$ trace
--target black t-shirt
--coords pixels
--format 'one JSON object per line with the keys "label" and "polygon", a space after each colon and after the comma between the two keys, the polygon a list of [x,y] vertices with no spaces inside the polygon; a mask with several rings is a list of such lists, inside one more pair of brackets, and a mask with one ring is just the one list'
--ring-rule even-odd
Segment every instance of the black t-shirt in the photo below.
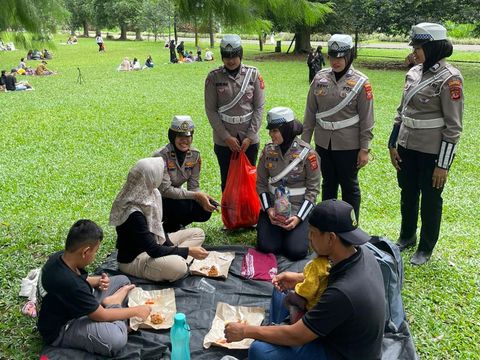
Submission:
{"label": "black t-shirt", "polygon": [[77,274],[69,268],[61,258],[63,251],[52,254],[42,269],[38,284],[38,298],[40,307],[40,311],[37,325],[40,333],[46,343],[50,344],[57,338],[62,327],[69,321],[92,313],[97,310],[99,303],[94,296],[92,286],[86,281],[87,275],[87,271],[80,269],[81,275]]}
{"label": "black t-shirt", "polygon": [[5,79],[5,84],[6,90],[11,91],[15,91],[16,89],[16,85],[15,87],[16,81],[16,77],[13,75],[7,75]]}
{"label": "black t-shirt", "polygon": [[381,358],[381,346],[384,332],[385,310],[385,297],[383,280],[380,268],[373,254],[364,247],[359,247],[354,255],[332,267],[328,281],[328,285],[316,306],[306,313],[302,320],[308,328],[319,336],[334,359],[349,359],[376,360]]}
{"label": "black t-shirt", "polygon": [[116,247],[118,248],[117,261],[121,263],[131,263],[141,252],[146,252],[150,257],[155,258],[171,255],[178,255],[187,258],[188,254],[188,248],[174,246],[168,238],[163,245],[158,244],[154,234],[150,232],[145,216],[139,211],[134,211],[122,225],[116,227],[117,237]]}

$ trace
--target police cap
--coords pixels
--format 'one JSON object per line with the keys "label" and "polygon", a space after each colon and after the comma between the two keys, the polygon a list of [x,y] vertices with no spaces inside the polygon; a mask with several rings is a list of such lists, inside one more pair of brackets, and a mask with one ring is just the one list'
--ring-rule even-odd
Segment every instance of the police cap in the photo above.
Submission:
{"label": "police cap", "polygon": [[222,39],[220,43],[220,48],[222,57],[230,58],[237,57],[237,56],[242,57],[243,53],[243,50],[240,36],[235,34],[226,34]]}
{"label": "police cap", "polygon": [[425,22],[412,26],[410,35],[411,39],[409,45],[421,45],[431,41],[435,41],[447,39],[447,33],[446,28],[439,24],[433,23],[427,23]]}
{"label": "police cap", "polygon": [[295,116],[293,112],[290,108],[286,107],[273,107],[267,114],[267,129],[274,129],[279,127],[286,123],[290,122],[295,120]]}
{"label": "police cap", "polygon": [[187,115],[176,115],[173,119],[170,126],[170,130],[180,133],[182,133],[178,135],[191,136],[193,133],[194,129],[194,125],[193,121],[191,117]]}
{"label": "police cap", "polygon": [[338,58],[345,57],[349,51],[353,48],[353,43],[351,35],[341,34],[333,34],[328,41],[328,54],[329,56]]}

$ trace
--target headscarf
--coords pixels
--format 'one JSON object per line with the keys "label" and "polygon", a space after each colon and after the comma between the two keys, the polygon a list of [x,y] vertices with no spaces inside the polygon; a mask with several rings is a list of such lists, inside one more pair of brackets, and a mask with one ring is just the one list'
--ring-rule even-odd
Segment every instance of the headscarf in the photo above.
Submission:
{"label": "headscarf", "polygon": [[133,212],[139,211],[145,216],[150,233],[156,234],[157,242],[162,245],[165,241],[165,235],[162,224],[162,199],[158,188],[162,182],[164,170],[164,163],[163,158],[159,157],[140,159],[130,170],[125,183],[113,203],[111,211],[109,224],[113,226],[119,226],[123,224]]}
{"label": "headscarf", "polygon": [[303,131],[303,125],[299,121],[295,119],[295,120],[285,123],[278,128],[282,136],[283,140],[282,144],[279,145],[283,155],[287,152],[294,140],[296,136],[301,134]]}
{"label": "headscarf", "polygon": [[425,55],[425,61],[423,64],[423,74],[427,71],[440,60],[447,57],[451,56],[453,51],[453,47],[452,43],[448,40],[439,40],[435,41],[431,41],[421,45]]}
{"label": "headscarf", "polygon": [[337,81],[343,77],[350,68],[353,62],[354,58],[353,48],[352,50],[351,48],[344,57],[346,65],[344,69],[340,72],[333,72]]}

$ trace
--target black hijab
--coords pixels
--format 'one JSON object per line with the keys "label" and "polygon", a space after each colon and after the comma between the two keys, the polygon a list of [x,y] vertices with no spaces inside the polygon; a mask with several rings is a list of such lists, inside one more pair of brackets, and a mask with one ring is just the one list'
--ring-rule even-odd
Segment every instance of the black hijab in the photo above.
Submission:
{"label": "black hijab", "polygon": [[283,142],[279,146],[283,156],[287,152],[294,140],[296,136],[301,134],[303,131],[303,125],[299,121],[295,119],[295,120],[285,123],[278,128],[283,138]]}
{"label": "black hijab", "polygon": [[346,64],[345,69],[340,72],[334,72],[334,73],[336,80],[337,81],[343,77],[350,68],[353,62],[354,58],[353,48],[352,50],[351,48],[345,56],[344,56]]}
{"label": "black hijab", "polygon": [[453,51],[453,47],[452,43],[448,40],[439,40],[435,41],[431,41],[426,43],[421,46],[424,52],[425,57],[425,61],[423,64],[423,74],[427,71],[440,60],[447,57],[451,56]]}
{"label": "black hijab", "polygon": [[[168,137],[169,141],[173,146],[176,156],[179,165],[182,166],[184,162],[186,155],[187,152],[184,152],[178,149],[175,145],[175,141],[176,137],[183,134],[170,129],[168,131]],[[193,139],[193,135],[192,133],[192,137]]]}

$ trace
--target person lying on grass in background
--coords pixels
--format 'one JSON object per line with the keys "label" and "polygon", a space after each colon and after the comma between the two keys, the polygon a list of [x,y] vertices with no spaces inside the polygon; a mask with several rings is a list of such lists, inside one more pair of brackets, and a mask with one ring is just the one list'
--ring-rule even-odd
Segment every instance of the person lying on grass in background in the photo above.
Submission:
{"label": "person lying on grass in background", "polygon": [[127,344],[127,324],[126,320],[132,317],[138,317],[144,320],[149,316],[151,310],[148,305],[126,308],[128,294],[135,286],[130,284],[129,279],[123,275],[109,277],[105,274],[98,276],[88,276],[85,267],[93,262],[103,237],[103,231],[97,224],[90,220],[78,220],[70,229],[66,239],[65,250],[52,254],[42,269],[39,277],[38,290],[38,296],[40,309],[38,322],[37,326],[44,342],[53,346],[75,348],[105,356],[114,356]]}
{"label": "person lying on grass in background", "polygon": [[[25,81],[17,82],[16,76],[17,72],[17,70],[15,69],[11,69],[11,73],[5,77],[3,81],[5,82],[4,86],[6,91],[19,91],[32,89],[32,87],[29,83]],[[2,74],[3,76],[3,72],[2,70]]]}

